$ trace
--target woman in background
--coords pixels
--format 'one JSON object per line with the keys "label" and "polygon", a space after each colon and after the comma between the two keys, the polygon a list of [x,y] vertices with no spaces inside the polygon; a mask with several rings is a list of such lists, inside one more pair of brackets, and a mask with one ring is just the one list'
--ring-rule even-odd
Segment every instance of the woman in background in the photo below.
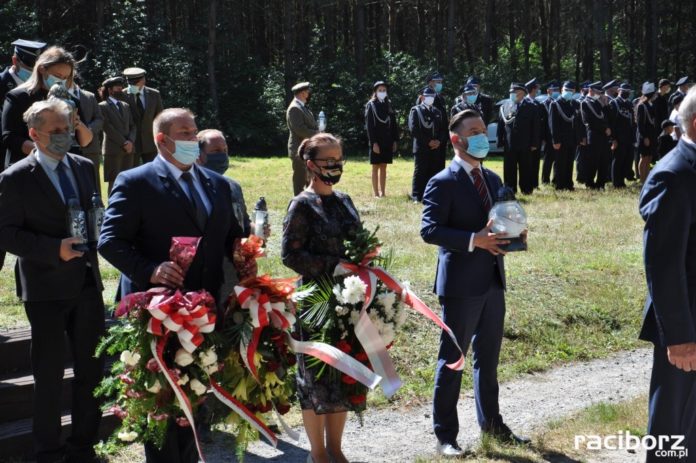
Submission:
{"label": "woman in background", "polygon": [[386,197],[386,173],[387,165],[393,163],[393,156],[396,151],[399,134],[396,116],[388,96],[388,85],[383,81],[378,81],[373,86],[373,93],[371,98],[365,106],[365,121],[370,149],[369,154],[372,171],[372,184],[374,197]]}

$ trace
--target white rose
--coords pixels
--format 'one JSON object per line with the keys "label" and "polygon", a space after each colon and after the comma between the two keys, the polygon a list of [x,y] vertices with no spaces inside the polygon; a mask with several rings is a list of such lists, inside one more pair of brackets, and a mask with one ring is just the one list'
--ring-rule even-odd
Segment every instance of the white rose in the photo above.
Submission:
{"label": "white rose", "polygon": [[175,363],[183,367],[187,366],[193,363],[194,359],[192,355],[184,349],[180,348],[176,353],[175,358]]}
{"label": "white rose", "polygon": [[128,350],[126,350],[121,353],[120,357],[120,361],[121,361],[128,366],[135,366],[139,362],[141,358],[140,354],[136,352],[132,352]]}
{"label": "white rose", "polygon": [[117,437],[121,440],[125,442],[131,442],[135,440],[138,436],[137,432],[131,431],[122,431],[118,433]]}
{"label": "white rose", "polygon": [[204,367],[217,363],[218,358],[214,349],[211,348],[206,351],[200,353],[199,356],[201,361],[201,365]]}
{"label": "white rose", "polygon": [[178,385],[186,385],[184,384],[188,383],[189,379],[188,375],[184,374],[183,376],[180,376],[178,381],[177,382]]}
{"label": "white rose", "polygon": [[218,365],[217,363],[213,363],[204,367],[204,371],[209,375],[211,375],[217,372],[218,370]]}
{"label": "white rose", "polygon": [[148,386],[147,382],[146,385],[146,390],[150,392],[155,394],[159,392],[160,391],[162,387],[158,379],[157,378],[152,386]]}
{"label": "white rose", "polygon": [[198,379],[195,378],[190,380],[189,385],[190,389],[197,395],[199,396],[205,394],[207,390],[206,386],[201,383]]}

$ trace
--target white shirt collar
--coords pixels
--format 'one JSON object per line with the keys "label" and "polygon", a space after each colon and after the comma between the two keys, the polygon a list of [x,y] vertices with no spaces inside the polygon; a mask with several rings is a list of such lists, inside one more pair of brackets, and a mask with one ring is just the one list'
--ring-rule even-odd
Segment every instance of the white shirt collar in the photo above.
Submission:
{"label": "white shirt collar", "polygon": [[36,158],[39,163],[46,168],[50,169],[51,171],[55,171],[60,163],[62,163],[69,169],[70,167],[67,154],[60,161],[50,156],[43,152],[38,148],[36,148]]}
{"label": "white shirt collar", "polygon": [[[455,155],[452,161],[457,163],[464,168],[468,175],[471,176],[471,172],[474,168],[478,167],[471,164],[467,161],[455,154]],[[479,164],[478,168],[482,171],[482,166]]]}
{"label": "white shirt collar", "polygon": [[692,146],[692,147],[696,147],[696,142],[695,142],[689,138],[690,137],[686,134],[683,134],[681,138],[686,143]]}
{"label": "white shirt collar", "polygon": [[111,96],[108,97],[108,98],[111,103],[118,106],[119,102],[119,101]]}
{"label": "white shirt collar", "polygon": [[297,103],[302,107],[306,106],[305,105],[302,101],[295,97],[296,98],[294,98]]}
{"label": "white shirt collar", "polygon": [[24,82],[23,80],[19,78],[19,77],[12,66],[10,66],[9,71],[10,75],[12,76],[15,81],[16,84],[19,85],[23,84]]}
{"label": "white shirt collar", "polygon": [[179,181],[181,176],[184,172],[190,172],[195,182],[197,178],[196,167],[194,163],[188,171],[183,171],[173,164],[165,159],[162,154],[158,153],[158,158],[163,162],[174,179]]}

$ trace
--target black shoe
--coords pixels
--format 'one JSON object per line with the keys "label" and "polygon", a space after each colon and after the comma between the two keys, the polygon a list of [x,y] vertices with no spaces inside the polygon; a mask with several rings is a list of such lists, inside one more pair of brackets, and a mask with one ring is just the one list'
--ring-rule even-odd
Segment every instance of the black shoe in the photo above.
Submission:
{"label": "black shoe", "polygon": [[508,444],[527,445],[531,443],[531,439],[521,436],[516,436],[505,423],[499,422],[485,429],[482,429],[482,434],[493,438],[502,443]]}

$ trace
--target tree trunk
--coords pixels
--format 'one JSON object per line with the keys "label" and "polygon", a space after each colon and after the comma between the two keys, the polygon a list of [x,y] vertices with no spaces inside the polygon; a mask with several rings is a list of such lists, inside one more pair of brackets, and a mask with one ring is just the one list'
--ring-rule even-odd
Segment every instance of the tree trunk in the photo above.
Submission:
{"label": "tree trunk", "polygon": [[[593,80],[594,74],[594,46],[592,33],[592,29],[588,27],[582,28],[583,34],[584,51],[583,62],[583,78],[589,80]],[[586,11],[592,11],[593,4],[593,0],[585,0]]]}
{"label": "tree trunk", "polygon": [[484,46],[483,47],[483,61],[487,63],[492,60],[495,64],[497,60],[497,50],[495,26],[496,13],[495,9],[496,7],[495,0],[487,0],[486,8],[485,21]]}
{"label": "tree trunk", "polygon": [[388,0],[388,13],[389,35],[389,53],[396,53],[397,49],[396,34],[397,36],[397,4],[396,0]]}
{"label": "tree trunk", "polygon": [[456,0],[449,0],[448,4],[447,13],[447,45],[446,64],[448,71],[453,71],[453,65],[455,42],[455,24],[456,4]]}
{"label": "tree trunk", "polygon": [[286,96],[286,102],[289,102],[292,98],[291,88],[294,84],[295,77],[294,70],[293,38],[294,30],[294,0],[287,0],[284,2],[283,27],[283,46],[284,68],[284,76]]}
{"label": "tree trunk", "polygon": [[355,15],[355,47],[354,49],[356,65],[356,76],[359,81],[363,79],[365,72],[365,0],[356,0]]}
{"label": "tree trunk", "polygon": [[516,0],[509,0],[508,5],[508,25],[509,47],[509,64],[513,79],[517,81],[518,63],[517,49],[516,46],[517,32],[515,28],[516,4]]}
{"label": "tree trunk", "polygon": [[218,115],[219,113],[219,107],[217,85],[215,74],[216,46],[217,3],[217,0],[209,0],[208,25],[207,69],[208,73],[209,88],[212,108],[211,121],[214,125],[218,125],[219,121]]}
{"label": "tree trunk", "polygon": [[648,79],[656,80],[657,71],[656,66],[657,56],[656,52],[657,44],[657,19],[656,0],[645,0],[645,18],[646,22],[645,27],[645,53],[646,67],[645,74]]}
{"label": "tree trunk", "polygon": [[418,33],[416,52],[415,54],[417,59],[422,59],[424,54],[425,46],[425,36],[427,16],[425,13],[424,8],[423,0],[417,0],[417,11]]}
{"label": "tree trunk", "polygon": [[593,16],[593,40],[599,50],[600,56],[600,80],[605,81],[610,80],[609,73],[608,48],[605,29],[607,18],[607,0],[595,0],[593,3],[592,18]]}
{"label": "tree trunk", "polygon": [[544,0],[539,0],[540,11],[539,18],[540,24],[539,37],[540,35],[541,61],[544,74],[546,76],[552,75],[551,70],[551,59],[550,40],[549,14],[547,4]]}

